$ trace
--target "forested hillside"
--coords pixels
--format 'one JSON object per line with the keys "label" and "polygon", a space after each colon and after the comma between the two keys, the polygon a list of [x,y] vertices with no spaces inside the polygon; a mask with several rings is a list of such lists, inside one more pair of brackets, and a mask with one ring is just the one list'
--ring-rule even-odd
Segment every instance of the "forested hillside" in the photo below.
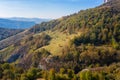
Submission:
{"label": "forested hillside", "polygon": [[24,30],[20,29],[16,30],[18,29],[12,29],[0,28],[0,40],[2,40],[16,34],[22,32]]}
{"label": "forested hillside", "polygon": [[[0,77],[1,79],[22,80],[32,80],[36,79],[51,80],[120,80],[120,10],[119,12],[120,6],[120,1],[118,0],[111,0],[111,1],[95,8],[84,10],[82,10],[77,13],[54,20],[48,22],[44,22],[40,24],[38,24],[27,30],[22,34],[23,36],[16,41],[15,36],[14,38],[10,38],[15,41],[10,43],[12,44],[7,45],[7,47],[5,43],[9,42],[10,40],[3,41],[6,42],[1,44],[5,45],[5,46],[1,48],[0,53],[1,60],[0,73]],[[20,33],[19,36],[21,35]]]}

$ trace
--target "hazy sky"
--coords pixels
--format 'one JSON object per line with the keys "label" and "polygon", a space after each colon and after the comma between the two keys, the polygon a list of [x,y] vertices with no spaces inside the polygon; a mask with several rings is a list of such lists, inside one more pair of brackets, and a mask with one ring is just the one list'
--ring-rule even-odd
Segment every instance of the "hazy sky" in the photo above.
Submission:
{"label": "hazy sky", "polygon": [[0,0],[0,17],[26,17],[30,18],[34,17],[45,18],[59,18],[59,17],[67,15],[72,14],[81,10],[81,9],[85,9],[94,7],[99,5],[103,3],[103,0]]}

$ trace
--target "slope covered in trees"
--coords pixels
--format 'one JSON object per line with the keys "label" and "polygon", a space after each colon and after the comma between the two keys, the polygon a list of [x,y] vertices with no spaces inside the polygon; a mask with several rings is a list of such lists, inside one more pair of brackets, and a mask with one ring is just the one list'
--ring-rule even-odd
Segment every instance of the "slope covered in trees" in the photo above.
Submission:
{"label": "slope covered in trees", "polygon": [[[120,10],[119,12],[120,5],[120,1],[118,0],[111,0],[111,1],[95,8],[91,9],[84,10],[77,13],[48,22],[44,22],[40,24],[34,26],[26,31],[27,34],[18,41],[10,45],[4,49],[0,50],[0,54],[2,66],[0,67],[1,71],[1,78],[5,79],[6,78],[15,79],[17,78],[23,80],[31,80],[39,78],[41,79],[50,80],[119,80],[120,78],[120,68],[119,70],[120,64]],[[20,67],[20,72],[14,68],[15,71],[11,72],[14,69],[11,67],[17,67],[18,70]],[[4,67],[7,65],[9,66],[12,65],[8,70]],[[5,62],[13,63],[15,64],[6,64]],[[8,74],[9,71],[12,75],[12,76]],[[16,75],[17,71],[19,75]],[[6,77],[4,76],[7,75]],[[18,76],[16,77],[13,76]]]}
{"label": "slope covered in trees", "polygon": [[16,34],[21,32],[24,31],[20,29],[16,30],[18,29],[12,29],[0,28],[0,40],[2,40]]}

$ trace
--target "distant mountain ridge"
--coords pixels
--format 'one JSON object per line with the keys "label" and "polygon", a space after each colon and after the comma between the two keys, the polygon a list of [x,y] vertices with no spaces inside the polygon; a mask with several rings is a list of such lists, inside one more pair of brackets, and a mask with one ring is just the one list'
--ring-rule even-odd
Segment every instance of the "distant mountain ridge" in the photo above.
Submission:
{"label": "distant mountain ridge", "polygon": [[50,19],[38,18],[30,18],[18,17],[14,17],[10,18],[6,18],[10,20],[23,21],[33,22],[38,23],[36,24],[46,21],[44,22],[49,21],[52,19]]}
{"label": "distant mountain ridge", "polygon": [[33,22],[19,21],[11,20],[0,18],[0,27],[2,28],[15,29],[24,29],[29,28],[36,24],[37,23]]}
{"label": "distant mountain ridge", "polygon": [[0,18],[0,28],[4,28],[13,29],[24,29],[29,28],[33,26],[38,23],[40,23],[48,20],[46,19],[32,18],[20,18],[16,17],[18,18]]}

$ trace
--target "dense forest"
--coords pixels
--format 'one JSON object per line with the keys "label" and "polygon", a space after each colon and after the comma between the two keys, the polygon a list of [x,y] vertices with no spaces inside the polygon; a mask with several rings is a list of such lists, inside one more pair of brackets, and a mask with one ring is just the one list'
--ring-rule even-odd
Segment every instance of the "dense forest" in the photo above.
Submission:
{"label": "dense forest", "polygon": [[25,30],[19,29],[10,29],[4,28],[0,28],[0,40],[2,40],[14,35],[19,33]]}
{"label": "dense forest", "polygon": [[[77,13],[67,16],[54,20],[48,22],[44,22],[40,24],[38,24],[29,29],[25,31],[24,36],[20,39],[16,41],[15,37],[10,39],[15,41],[10,43],[11,44],[1,48],[0,53],[0,79],[3,80],[8,80],[6,79],[13,80],[120,80],[120,9],[120,5],[119,7],[120,1],[118,0],[111,0],[111,1],[95,8],[84,10],[82,10]],[[8,40],[3,42],[3,44],[7,43]]]}

